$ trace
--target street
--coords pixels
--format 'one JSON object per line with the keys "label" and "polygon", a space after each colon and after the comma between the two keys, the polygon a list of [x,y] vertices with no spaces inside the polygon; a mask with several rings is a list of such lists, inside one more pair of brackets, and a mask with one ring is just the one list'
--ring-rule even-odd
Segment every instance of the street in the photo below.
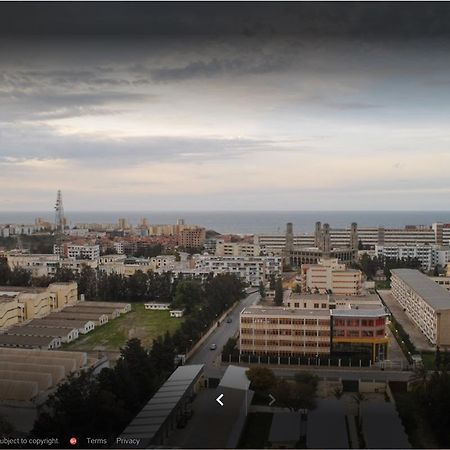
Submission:
{"label": "street", "polygon": [[[237,334],[239,327],[239,315],[243,308],[255,304],[260,298],[259,292],[252,292],[235,306],[228,316],[232,319],[232,323],[227,323],[225,318],[222,322],[205,341],[195,353],[195,354],[188,359],[187,364],[205,364],[205,374],[208,376],[221,376],[225,370],[220,368],[220,364],[216,365],[214,364],[216,359],[220,358],[223,346],[225,345],[229,338]],[[210,347],[212,344],[216,344],[216,349],[211,351]]]}

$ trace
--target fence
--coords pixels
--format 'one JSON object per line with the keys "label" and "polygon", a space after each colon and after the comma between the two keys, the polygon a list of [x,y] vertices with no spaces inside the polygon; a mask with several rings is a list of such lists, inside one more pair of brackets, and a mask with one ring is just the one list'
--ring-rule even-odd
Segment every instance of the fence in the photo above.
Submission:
{"label": "fence", "polygon": [[302,357],[271,356],[241,355],[233,353],[234,354],[222,354],[222,362],[227,363],[273,365],[304,366],[325,367],[365,367],[369,368],[373,366],[371,359],[359,359],[348,357],[339,358],[337,357]]}

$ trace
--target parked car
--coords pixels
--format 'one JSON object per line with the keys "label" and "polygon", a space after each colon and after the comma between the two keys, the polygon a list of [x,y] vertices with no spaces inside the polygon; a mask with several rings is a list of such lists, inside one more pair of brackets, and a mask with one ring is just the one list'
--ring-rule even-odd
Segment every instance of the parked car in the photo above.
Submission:
{"label": "parked car", "polygon": [[232,318],[230,317],[229,316],[226,320],[227,323],[232,323]]}
{"label": "parked car", "polygon": [[217,349],[217,345],[213,343],[213,344],[210,345],[210,350],[216,350]]}

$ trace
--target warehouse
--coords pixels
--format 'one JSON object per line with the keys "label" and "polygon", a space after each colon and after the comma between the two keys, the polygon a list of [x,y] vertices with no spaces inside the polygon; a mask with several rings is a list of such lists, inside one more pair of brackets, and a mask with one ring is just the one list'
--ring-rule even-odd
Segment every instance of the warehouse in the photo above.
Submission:
{"label": "warehouse", "polygon": [[129,303],[112,302],[94,301],[86,301],[85,303],[81,302],[77,304],[79,305],[83,304],[81,305],[100,307],[112,307],[121,310],[121,314],[123,314],[127,313],[131,311],[131,304]]}
{"label": "warehouse", "polygon": [[44,317],[46,318],[32,320],[28,325],[35,327],[44,327],[67,328],[72,328],[74,327],[78,329],[79,334],[86,334],[95,329],[95,322],[88,320],[78,320],[58,319],[54,319],[50,317]]}
{"label": "warehouse", "polygon": [[108,315],[103,313],[87,313],[69,312],[65,312],[69,309],[65,309],[64,311],[52,313],[47,317],[52,319],[83,320],[81,319],[93,321],[95,324],[95,326],[99,326],[103,325],[108,322]]}
{"label": "warehouse", "polygon": [[31,336],[23,336],[3,334],[0,337],[0,347],[11,347],[32,349],[34,348],[48,350],[59,348],[61,345],[61,339],[57,337]]}
{"label": "warehouse", "polygon": [[87,365],[88,361],[86,353],[61,351],[31,350],[0,348],[0,401],[4,402],[13,401],[30,401],[36,398],[39,394],[53,388],[71,373]]}
{"label": "warehouse", "polygon": [[68,312],[72,313],[93,314],[106,314],[109,320],[113,320],[117,318],[121,315],[121,311],[119,308],[109,307],[104,307],[86,306],[83,304],[79,304],[77,305],[65,308],[62,312],[66,313]]}
{"label": "warehouse", "polygon": [[62,343],[67,343],[71,342],[79,337],[79,333],[77,327],[67,328],[43,327],[34,327],[29,324],[26,325],[14,327],[8,330],[6,334],[10,335],[23,336],[35,336],[56,337],[60,338]]}

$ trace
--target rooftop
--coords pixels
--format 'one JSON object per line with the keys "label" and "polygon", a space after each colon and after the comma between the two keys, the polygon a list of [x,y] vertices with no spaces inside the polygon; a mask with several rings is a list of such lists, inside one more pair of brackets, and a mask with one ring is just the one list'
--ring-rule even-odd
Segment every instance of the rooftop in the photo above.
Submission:
{"label": "rooftop", "polygon": [[450,292],[441,286],[418,270],[410,269],[394,269],[390,271],[404,282],[427,303],[435,310],[446,310],[450,309]]}
{"label": "rooftop", "polygon": [[335,317],[367,317],[369,318],[374,317],[387,316],[389,315],[385,308],[381,307],[382,308],[376,308],[374,309],[370,308],[366,308],[358,309],[360,308],[342,309],[335,309],[331,310],[331,315]]}
{"label": "rooftop", "polygon": [[330,317],[330,309],[305,309],[297,308],[275,307],[249,307],[242,310],[241,314],[268,316],[268,315],[275,316],[287,316],[285,315],[293,316],[306,317],[311,316]]}

